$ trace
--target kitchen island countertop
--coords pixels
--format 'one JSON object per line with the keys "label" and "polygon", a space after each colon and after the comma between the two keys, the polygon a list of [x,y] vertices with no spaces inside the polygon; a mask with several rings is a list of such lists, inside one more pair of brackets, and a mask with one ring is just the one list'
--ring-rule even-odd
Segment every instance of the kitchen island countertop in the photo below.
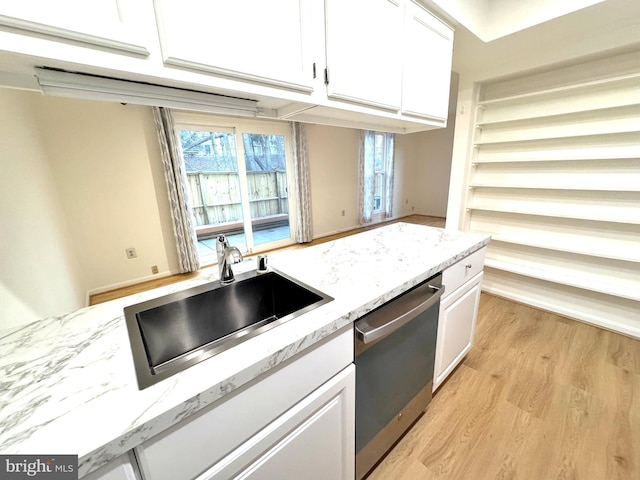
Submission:
{"label": "kitchen island countertop", "polygon": [[[0,364],[2,388],[0,392],[0,442],[3,454],[79,454],[79,476],[92,471],[268,371],[380,305],[489,243],[488,235],[447,230],[400,222],[314,246],[270,254],[269,265],[331,296],[334,300],[143,390],[138,390],[123,312],[123,307],[200,284],[217,280],[217,269],[200,277],[83,309],[69,314],[45,319],[0,334]],[[253,260],[234,266],[236,273],[256,267]]]}

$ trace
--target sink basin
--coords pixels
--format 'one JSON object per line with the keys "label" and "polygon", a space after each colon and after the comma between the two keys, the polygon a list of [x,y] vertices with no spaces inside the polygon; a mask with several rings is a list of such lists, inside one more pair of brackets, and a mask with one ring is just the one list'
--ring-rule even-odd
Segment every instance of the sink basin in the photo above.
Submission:
{"label": "sink basin", "polygon": [[139,388],[143,389],[235,345],[332,300],[332,298],[283,274],[272,271],[259,275],[253,272],[237,275],[235,282],[224,286],[218,281],[185,290],[127,307],[124,310],[134,361]]}

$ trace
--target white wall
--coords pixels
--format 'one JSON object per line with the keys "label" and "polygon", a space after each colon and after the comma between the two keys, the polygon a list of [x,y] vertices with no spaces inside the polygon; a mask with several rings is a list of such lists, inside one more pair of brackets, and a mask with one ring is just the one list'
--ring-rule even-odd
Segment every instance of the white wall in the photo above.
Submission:
{"label": "white wall", "polygon": [[[151,266],[157,265],[162,275],[177,271],[172,236],[166,229],[171,228],[161,168],[161,161],[152,113],[148,107],[40,96],[36,102],[40,131],[50,159],[62,204],[68,220],[69,234],[73,239],[76,257],[82,266],[85,288],[90,292],[152,277]],[[128,260],[124,250],[129,247],[136,248],[137,258]],[[154,169],[160,170],[160,181],[154,173]],[[161,212],[165,212],[164,227]]]}
{"label": "white wall", "polygon": [[411,202],[415,207],[414,213],[433,216],[445,217],[447,208],[452,149],[455,126],[455,117],[449,117],[448,128],[411,134],[406,137],[413,137],[410,153],[411,157],[410,167],[406,170],[411,174],[412,187]]}
{"label": "white wall", "polygon": [[416,173],[417,157],[416,153],[419,136],[415,134],[407,135],[395,135],[394,140],[394,189],[393,212],[394,218],[405,216],[418,212],[415,206],[417,198],[420,194],[415,188],[416,182]]}
{"label": "white wall", "polygon": [[[313,230],[314,237],[323,236],[355,228],[358,224],[358,196],[357,192],[358,178],[358,164],[359,130],[310,124],[306,126],[307,144],[311,175]],[[346,215],[341,215],[343,209]]]}
{"label": "white wall", "polygon": [[[168,202],[151,108],[145,107],[45,97],[36,93],[0,88],[2,111],[0,118],[0,163],[3,169],[0,193],[1,242],[0,303],[3,307],[0,318],[0,329],[75,310],[85,306],[88,293],[142,281],[152,277],[150,266],[157,265],[162,275],[178,271]],[[135,247],[139,256],[129,261],[124,252],[126,247]]]}
{"label": "white wall", "polygon": [[16,90],[0,89],[0,167],[2,172],[0,178],[0,273],[0,330],[28,323],[35,320],[80,308],[84,303],[82,274],[75,256],[62,205],[59,199],[46,148],[38,133],[38,126],[31,102],[33,94]]}

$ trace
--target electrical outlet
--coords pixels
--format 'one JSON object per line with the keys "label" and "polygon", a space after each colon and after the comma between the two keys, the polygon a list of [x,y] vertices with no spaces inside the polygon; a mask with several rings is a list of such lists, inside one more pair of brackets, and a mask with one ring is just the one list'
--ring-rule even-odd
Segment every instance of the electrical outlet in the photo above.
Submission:
{"label": "electrical outlet", "polygon": [[159,272],[158,267],[157,265],[153,265],[151,268],[152,275],[153,274],[158,274]]}
{"label": "electrical outlet", "polygon": [[134,247],[130,247],[125,250],[127,258],[128,259],[132,259],[137,257],[136,249]]}

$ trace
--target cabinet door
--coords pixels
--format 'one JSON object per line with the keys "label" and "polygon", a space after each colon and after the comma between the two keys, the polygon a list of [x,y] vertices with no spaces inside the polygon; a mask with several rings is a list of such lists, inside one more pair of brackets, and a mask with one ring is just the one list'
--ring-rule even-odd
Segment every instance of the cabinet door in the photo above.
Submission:
{"label": "cabinet door", "polygon": [[434,390],[440,385],[464,357],[471,347],[474,333],[481,290],[481,282],[483,273],[481,272],[457,290],[449,295],[442,302],[440,307],[434,375]]}
{"label": "cabinet door", "polygon": [[326,0],[326,49],[328,72],[327,92],[329,97],[362,103],[394,110],[399,110],[401,101],[402,57],[400,52],[403,11],[401,2],[397,0]]}
{"label": "cabinet door", "polygon": [[130,53],[145,55],[150,54],[138,34],[137,24],[141,14],[139,0],[22,0],[1,2],[0,11],[0,25],[63,39],[75,41],[92,46],[105,47]]}
{"label": "cabinet door", "polygon": [[159,434],[149,439],[135,449],[139,465],[145,480],[181,480],[192,479],[204,472],[211,472],[206,478],[226,478],[224,472],[238,472],[278,439],[269,438],[271,443],[248,458],[243,456],[244,448],[249,448],[252,442],[271,431],[278,421],[282,418],[304,399],[311,397],[353,362],[353,328],[349,325],[311,346],[288,361],[214,403],[191,415]]}
{"label": "cabinet door", "polygon": [[96,470],[83,477],[82,480],[138,480],[140,477],[136,467],[129,456],[129,454],[124,454]]}
{"label": "cabinet door", "polygon": [[354,477],[355,421],[355,366],[352,364],[293,407],[202,475],[197,480],[247,479],[256,480],[290,479],[321,480],[331,479],[340,480],[350,480]]}
{"label": "cabinet door", "polygon": [[417,116],[447,121],[453,45],[453,30],[411,0],[406,4],[405,31],[406,39],[403,48],[405,55],[403,77],[402,100],[402,113]]}
{"label": "cabinet door", "polygon": [[252,0],[154,0],[164,62],[168,65],[182,66],[228,76],[311,92],[313,85],[312,30],[310,14],[311,0],[280,0],[276,1]]}

